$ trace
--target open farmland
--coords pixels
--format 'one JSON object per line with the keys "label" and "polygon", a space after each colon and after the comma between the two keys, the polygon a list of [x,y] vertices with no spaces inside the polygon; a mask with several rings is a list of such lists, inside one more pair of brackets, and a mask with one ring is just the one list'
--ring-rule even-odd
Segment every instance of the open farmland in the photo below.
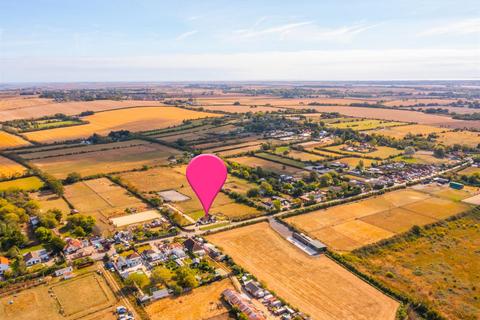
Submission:
{"label": "open farmland", "polygon": [[[70,148],[63,151],[68,155],[49,156],[31,161],[34,165],[58,178],[64,179],[70,172],[77,172],[84,176],[88,176],[103,173],[109,173],[130,170],[140,168],[144,166],[165,165],[169,163],[168,157],[179,155],[181,151],[156,143],[140,142],[130,141],[133,146],[123,143],[115,143],[104,145],[100,145],[89,147]],[[46,152],[58,154],[62,151],[56,150]],[[28,154],[29,158],[36,155]]]}
{"label": "open farmland", "polygon": [[437,141],[442,144],[451,146],[455,144],[466,145],[473,148],[477,147],[480,143],[480,132],[464,131],[450,131],[448,132],[440,133]]}
{"label": "open farmland", "polygon": [[236,97],[205,98],[196,99],[203,107],[207,107],[211,105],[229,105],[233,107],[239,107],[232,104],[238,101],[243,106],[276,106],[280,107],[289,106],[297,106],[300,108],[309,108],[313,107],[307,104],[312,103],[348,105],[352,103],[374,103],[377,99],[366,99],[344,98],[328,98],[324,97],[314,98],[280,98],[268,96],[253,97],[249,96],[240,96]]}
{"label": "open farmland", "polygon": [[301,151],[293,149],[287,146],[282,146],[284,147],[279,147],[275,148],[274,153],[279,155],[301,161],[309,161],[313,162],[322,161],[328,158],[319,155]]}
{"label": "open farmland", "polygon": [[36,200],[39,205],[39,210],[43,213],[49,210],[54,209],[58,209],[62,211],[65,217],[70,211],[70,208],[64,199],[53,193],[49,191],[38,191],[40,192],[31,193],[30,195],[32,199]]}
{"label": "open farmland", "polygon": [[375,134],[382,135],[398,139],[402,139],[409,134],[426,136],[431,133],[438,133],[442,132],[447,131],[447,129],[426,125],[408,125],[402,126],[390,127],[367,132],[365,133],[371,134]]}
{"label": "open farmland", "polygon": [[65,187],[65,197],[80,213],[92,216],[96,218],[96,227],[98,233],[103,234],[113,231],[113,227],[110,223],[109,218],[126,215],[125,209],[129,209],[133,211],[140,212],[145,210],[149,207],[138,199],[129,193],[123,188],[115,184],[106,178],[100,178],[98,179],[82,181]]}
{"label": "open farmland", "polygon": [[31,177],[21,178],[17,179],[0,182],[0,191],[5,190],[12,188],[21,189],[21,190],[30,191],[34,191],[38,190],[44,186],[44,182],[37,177],[33,176]]}
{"label": "open farmland", "polygon": [[[134,187],[148,197],[153,193],[161,191],[174,190],[189,198],[187,201],[173,202],[172,205],[195,220],[204,215],[201,205],[193,191],[190,187],[185,176],[185,172],[186,166],[179,166],[175,167],[161,167],[155,168],[145,171],[129,172],[118,175],[122,180]],[[245,205],[236,203],[225,194],[219,193],[213,203],[210,213],[230,219],[240,219],[253,216],[261,215],[261,212],[254,208],[249,207]],[[229,185],[232,187],[233,182]]]}
{"label": "open farmland", "polygon": [[388,127],[393,127],[397,126],[406,125],[407,123],[389,121],[370,119],[357,119],[357,120],[341,122],[337,123],[332,123],[327,126],[340,129],[351,129],[357,131],[381,129]]}
{"label": "open farmland", "polygon": [[224,250],[238,264],[250,272],[278,295],[302,311],[307,313],[314,319],[351,319],[378,320],[394,319],[398,303],[387,297],[340,266],[325,256],[315,257],[309,256],[287,241],[270,228],[267,223],[259,223],[254,225],[220,233],[207,237],[207,239]]}
{"label": "open farmland", "polygon": [[27,170],[26,168],[18,163],[11,160],[5,157],[1,156],[0,157],[0,180],[4,179],[8,179],[14,177],[18,177],[24,175]]}
{"label": "open farmland", "polygon": [[99,111],[119,109],[122,108],[146,106],[158,106],[160,102],[156,101],[130,100],[120,101],[105,100],[87,101],[55,102],[50,99],[43,99],[39,98],[35,99],[19,99],[0,100],[0,119],[7,121],[17,119],[28,119],[37,118],[45,116],[51,116],[60,113],[67,115],[76,115],[86,111]]}
{"label": "open farmland", "polygon": [[20,320],[43,319],[55,320],[72,319],[103,319],[106,312],[111,313],[111,308],[117,300],[114,294],[107,284],[103,277],[92,273],[84,275],[68,280],[51,284],[42,285],[24,290],[18,293],[0,298],[0,319]]}
{"label": "open farmland", "polygon": [[204,320],[224,314],[229,313],[221,299],[222,292],[227,289],[235,289],[229,279],[224,280],[215,282],[209,285],[197,288],[190,292],[175,298],[171,297],[160,300],[147,305],[145,309],[147,313],[152,320]]}
{"label": "open farmland", "polygon": [[364,167],[366,168],[370,167],[372,163],[377,162],[377,161],[369,159],[354,157],[345,157],[347,158],[342,158],[336,161],[343,163],[347,165],[351,168],[355,168],[359,163],[361,161],[363,161]]}
{"label": "open farmland", "polygon": [[417,151],[414,155],[410,156],[408,156],[402,155],[395,158],[393,160],[397,161],[401,161],[406,163],[427,164],[447,164],[455,162],[450,159],[446,158],[438,158],[433,155],[433,152],[423,151]]}
{"label": "open farmland", "polygon": [[463,198],[470,194],[463,191],[454,190],[447,187],[443,187],[429,193],[420,188],[414,189],[404,189],[356,202],[336,206],[306,214],[288,218],[287,222],[327,244],[331,249],[339,251],[349,251],[361,247],[409,230],[414,225],[422,225],[429,224],[470,209],[468,205],[449,199],[445,192],[451,193]]}
{"label": "open farmland", "polygon": [[[338,106],[309,106],[309,108],[313,108],[319,112],[338,112],[341,114],[350,116],[385,120],[405,122],[413,122],[421,124],[433,125],[439,127],[458,128],[462,128],[466,127],[470,128],[480,128],[480,121],[471,121],[454,119],[448,116],[445,116],[433,114],[428,114],[421,112],[405,110],[360,107]],[[303,106],[301,107],[288,107],[291,108],[304,108]]]}
{"label": "open farmland", "polygon": [[31,140],[44,143],[49,142],[71,140],[88,137],[95,133],[102,135],[106,135],[111,131],[119,130],[140,131],[150,130],[154,128],[162,128],[180,124],[185,120],[195,119],[209,117],[217,117],[221,115],[189,110],[173,107],[139,107],[137,108],[129,108],[109,111],[99,112],[89,116],[82,117],[81,119],[90,123],[72,127],[68,127],[24,133],[24,135]]}
{"label": "open farmland", "polygon": [[4,131],[0,131],[0,150],[6,149],[9,148],[15,148],[22,147],[30,145],[30,142],[27,141],[15,135],[8,133]]}
{"label": "open farmland", "polygon": [[480,285],[480,259],[478,259],[478,249],[480,245],[480,233],[478,229],[480,224],[480,215],[478,209],[475,213],[471,213],[462,218],[423,230],[421,236],[404,239],[387,244],[378,246],[369,250],[360,250],[347,255],[347,259],[363,272],[370,275],[393,289],[407,294],[416,300],[426,302],[448,319],[477,319],[480,312],[480,299],[478,299],[478,289]]}
{"label": "open farmland", "polygon": [[386,159],[393,156],[403,153],[403,151],[394,148],[383,146],[376,146],[376,150],[371,152],[360,152],[341,150],[347,146],[343,144],[341,145],[332,146],[321,149],[323,150],[330,151],[348,155],[352,155],[369,158],[373,158]]}
{"label": "open farmland", "polygon": [[207,111],[219,111],[229,113],[245,113],[249,112],[253,113],[264,112],[262,113],[269,112],[274,112],[283,110],[280,108],[269,106],[259,106],[239,105],[204,105],[200,106],[192,106],[192,108],[201,108]]}
{"label": "open farmland", "polygon": [[273,172],[277,174],[283,174],[290,175],[301,176],[308,173],[307,171],[294,167],[283,164],[278,163],[256,157],[246,156],[242,157],[233,158],[229,159],[230,162],[234,162],[239,164],[254,168],[258,168],[259,167],[265,170]]}
{"label": "open farmland", "polygon": [[264,159],[280,163],[281,164],[287,165],[300,168],[304,168],[306,166],[303,162],[287,158],[287,157],[282,156],[265,152],[259,152],[261,153],[256,153],[255,156]]}

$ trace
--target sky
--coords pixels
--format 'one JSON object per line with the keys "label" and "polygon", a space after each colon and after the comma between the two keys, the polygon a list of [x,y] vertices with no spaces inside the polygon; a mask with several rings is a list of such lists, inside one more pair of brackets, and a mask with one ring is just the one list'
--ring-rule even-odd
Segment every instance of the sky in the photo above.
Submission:
{"label": "sky", "polygon": [[208,81],[317,80],[405,80],[480,79],[480,0],[469,0],[374,0],[198,0],[194,1],[132,0],[30,0],[14,1],[0,0],[0,83],[21,82],[130,81]]}

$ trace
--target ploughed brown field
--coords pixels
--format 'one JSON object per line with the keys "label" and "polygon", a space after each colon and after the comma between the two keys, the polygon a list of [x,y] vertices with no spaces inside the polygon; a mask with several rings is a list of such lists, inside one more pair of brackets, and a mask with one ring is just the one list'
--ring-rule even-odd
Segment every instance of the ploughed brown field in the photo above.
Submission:
{"label": "ploughed brown field", "polygon": [[282,298],[309,315],[315,320],[343,319],[382,320],[395,319],[398,303],[375,289],[325,256],[311,257],[284,239],[274,231],[270,227],[266,222],[215,234],[206,238],[211,242],[223,249],[238,264],[250,272]]}

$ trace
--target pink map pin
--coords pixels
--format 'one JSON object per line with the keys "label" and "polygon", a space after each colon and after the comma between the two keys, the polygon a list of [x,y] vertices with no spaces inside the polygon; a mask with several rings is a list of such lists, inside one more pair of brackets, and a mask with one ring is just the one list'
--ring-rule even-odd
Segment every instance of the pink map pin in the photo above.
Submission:
{"label": "pink map pin", "polygon": [[188,165],[186,171],[187,180],[199,199],[206,215],[208,215],[209,210],[215,198],[225,183],[227,176],[227,169],[223,161],[217,156],[210,154],[203,154],[193,158]]}

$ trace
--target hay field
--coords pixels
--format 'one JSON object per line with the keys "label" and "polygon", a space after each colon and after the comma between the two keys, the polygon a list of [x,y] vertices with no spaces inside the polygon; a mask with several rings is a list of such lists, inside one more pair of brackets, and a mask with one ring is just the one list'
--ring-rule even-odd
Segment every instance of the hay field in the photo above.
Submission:
{"label": "hay field", "polygon": [[260,167],[265,170],[273,172],[277,174],[285,174],[290,175],[301,176],[308,173],[307,171],[297,168],[278,163],[256,157],[245,156],[243,157],[230,158],[229,161],[232,162],[239,163],[239,164],[251,167]]}
{"label": "hay field", "polygon": [[[310,213],[289,218],[285,221],[327,244],[332,249],[338,251],[350,251],[409,230],[414,225],[425,225],[467,210],[471,206],[449,199],[447,195],[428,193],[421,189],[402,189],[371,198],[312,212]],[[467,197],[460,190],[456,196]]]}
{"label": "hay field", "polygon": [[[338,112],[347,116],[369,118],[405,122],[411,122],[423,124],[452,127],[461,127],[465,126],[470,127],[476,127],[479,125],[473,121],[456,120],[450,117],[432,114],[428,114],[421,112],[405,110],[359,107],[336,106],[309,106],[309,108],[313,108],[319,112]],[[294,109],[299,107],[290,107]]]}
{"label": "hay field", "polygon": [[464,169],[458,172],[458,174],[463,175],[472,175],[476,173],[480,173],[480,167],[473,167],[473,166]]}
{"label": "hay field", "polygon": [[431,104],[446,105],[453,102],[457,102],[457,100],[455,99],[432,99],[427,98],[423,99],[408,99],[392,100],[381,103],[386,106],[393,106],[406,107],[413,106],[417,104]]}
{"label": "hay field", "polygon": [[62,211],[65,217],[70,211],[70,208],[64,199],[49,191],[45,191],[41,192],[35,192],[30,194],[30,197],[35,200],[36,200],[39,205],[39,211],[43,213],[49,210],[54,209],[58,209]]}
{"label": "hay field", "polygon": [[337,152],[342,154],[360,156],[360,157],[375,158],[386,159],[393,156],[403,153],[403,151],[394,148],[383,146],[376,146],[376,150],[372,152],[368,152],[366,153],[341,150],[347,145],[344,144],[322,148],[322,150],[331,151]]}
{"label": "hay field", "polygon": [[388,127],[392,127],[404,125],[408,123],[402,122],[397,122],[380,120],[370,119],[360,119],[358,120],[341,122],[339,123],[332,123],[327,125],[332,128],[345,129],[351,129],[357,131],[369,130],[378,129],[382,129]]}
{"label": "hay field", "polygon": [[9,148],[14,148],[23,147],[31,145],[31,143],[15,135],[8,133],[4,131],[0,131],[0,150],[6,149]]}
{"label": "hay field", "polygon": [[148,207],[142,201],[130,194],[123,188],[115,184],[106,178],[98,178],[100,179],[88,180],[79,182],[65,186],[65,198],[81,213],[95,217],[97,222],[96,224],[97,232],[103,234],[113,231],[113,227],[110,223],[109,218],[124,215],[126,214],[125,209],[134,209],[138,212],[145,211]]}
{"label": "hay field", "polygon": [[370,275],[391,288],[407,294],[417,300],[426,302],[439,312],[447,319],[477,319],[480,312],[480,299],[478,299],[478,289],[480,285],[480,259],[478,259],[478,249],[480,245],[480,233],[478,229],[480,217],[478,213],[466,216],[456,221],[449,222],[423,231],[423,236],[410,240],[383,246],[370,253],[364,252],[356,252],[348,255],[350,261],[363,272]]}
{"label": "hay field", "polygon": [[275,112],[283,110],[283,109],[275,107],[267,106],[262,106],[240,105],[241,106],[234,105],[204,105],[200,106],[192,106],[192,108],[202,108],[207,111],[220,111],[230,113],[247,113],[249,112],[254,113],[263,112],[261,113],[271,112]]}
{"label": "hay field", "polygon": [[21,176],[25,174],[27,170],[24,166],[5,157],[1,156],[0,157],[0,180],[4,179],[8,179],[13,177],[17,177]]}
{"label": "hay field", "polygon": [[152,320],[203,320],[229,313],[227,309],[221,301],[221,295],[224,290],[229,289],[234,289],[233,285],[229,279],[215,282],[206,286],[199,287],[188,293],[175,298],[172,297],[159,300],[150,304],[145,307],[146,312]]}
{"label": "hay field", "polygon": [[[168,157],[180,154],[180,151],[169,147],[154,143],[147,143],[129,147],[113,148],[103,151],[99,151],[37,159],[31,161],[34,165],[58,178],[64,179],[70,172],[77,172],[84,176],[88,176],[103,173],[108,173],[131,170],[145,166],[162,165],[168,164]],[[108,147],[115,147],[112,143]],[[65,152],[72,152],[67,148]]]}
{"label": "hay field", "polygon": [[[318,155],[319,154],[314,154],[293,149],[287,146],[282,146],[284,147],[279,147],[275,148],[274,153],[279,155],[301,161],[309,161],[314,162],[326,160],[328,158]],[[283,153],[288,152],[286,155]]]}
{"label": "hay field", "polygon": [[224,250],[224,252],[233,258],[235,262],[253,274],[269,288],[274,291],[282,298],[309,315],[314,319],[352,319],[376,320],[394,319],[398,303],[387,297],[340,266],[325,256],[311,257],[282,238],[265,223],[259,223],[250,226],[211,235],[207,239]]}
{"label": "hay field", "polygon": [[141,131],[167,127],[181,124],[183,120],[189,120],[208,117],[219,117],[220,115],[203,112],[189,110],[173,107],[139,107],[100,112],[81,118],[90,123],[72,127],[57,128],[26,133],[23,134],[31,140],[44,143],[49,142],[71,140],[88,137],[95,133],[102,135],[106,135],[111,131],[120,130]]}
{"label": "hay field", "polygon": [[[151,193],[168,190],[175,190],[190,198],[186,201],[172,203],[172,205],[195,220],[204,215],[202,207],[195,194],[191,188],[185,176],[185,172],[186,166],[178,166],[176,167],[159,167],[144,171],[131,172],[120,174],[119,177],[124,181],[135,187],[146,196],[151,196]],[[214,201],[209,213],[232,219],[239,219],[248,217],[261,215],[262,213],[256,209],[245,205],[236,203],[223,193],[219,193]],[[227,185],[230,181],[230,187],[235,183],[235,179],[227,182]]]}
{"label": "hay field", "polygon": [[158,106],[161,104],[157,101],[128,100],[124,101],[102,100],[91,101],[63,102],[58,103],[48,99],[13,99],[6,102],[8,105],[5,104],[5,100],[0,100],[0,106],[4,105],[0,109],[0,119],[5,121],[17,119],[28,119],[54,115],[58,113],[62,113],[68,115],[77,115],[84,111],[99,111],[141,106]]}
{"label": "hay field", "polygon": [[365,168],[367,168],[371,166],[371,164],[378,161],[373,160],[369,159],[354,157],[345,157],[347,158],[343,158],[336,160],[339,162],[346,164],[351,168],[354,168],[359,164],[360,160],[363,161]]}
{"label": "hay field", "polygon": [[440,133],[437,141],[445,145],[453,145],[455,144],[466,145],[470,147],[477,147],[480,143],[480,132],[464,131],[450,131],[448,132]]}
{"label": "hay field", "polygon": [[438,158],[433,156],[433,153],[429,154],[429,153],[416,152],[415,154],[411,156],[407,156],[403,155],[396,157],[392,160],[397,161],[402,161],[407,163],[426,164],[444,164],[453,163],[454,161],[450,159],[446,158]]}
{"label": "hay field", "polygon": [[[0,298],[0,318],[14,320],[49,319],[53,320],[72,319],[96,319],[103,318],[105,311],[111,314],[111,309],[116,301],[115,295],[102,277],[92,273],[89,273],[72,279],[48,285],[42,285],[21,291],[14,295],[10,295]],[[60,305],[63,309],[64,315],[60,311]],[[48,292],[52,289],[53,296]],[[14,303],[9,304],[10,300]]]}
{"label": "hay field", "polygon": [[33,191],[38,190],[44,186],[44,182],[37,177],[33,176],[31,177],[21,178],[19,179],[11,180],[0,182],[0,191],[9,189],[10,188],[16,188],[27,191]]}
{"label": "hay field", "polygon": [[260,97],[244,96],[237,97],[204,98],[198,98],[195,100],[204,107],[207,107],[211,105],[230,105],[233,107],[239,107],[232,104],[237,101],[243,106],[262,106],[269,105],[282,107],[283,106],[297,106],[303,108],[312,108],[308,104],[313,102],[317,102],[323,104],[330,104],[349,105],[352,103],[374,103],[377,99],[365,99],[343,98],[328,98],[324,97],[312,98],[277,98],[269,96]]}
{"label": "hay field", "polygon": [[371,134],[375,134],[382,135],[398,139],[403,139],[407,134],[420,135],[426,136],[431,133],[437,133],[437,134],[448,130],[444,128],[440,128],[428,125],[408,125],[406,126],[400,126],[374,130],[366,133]]}

